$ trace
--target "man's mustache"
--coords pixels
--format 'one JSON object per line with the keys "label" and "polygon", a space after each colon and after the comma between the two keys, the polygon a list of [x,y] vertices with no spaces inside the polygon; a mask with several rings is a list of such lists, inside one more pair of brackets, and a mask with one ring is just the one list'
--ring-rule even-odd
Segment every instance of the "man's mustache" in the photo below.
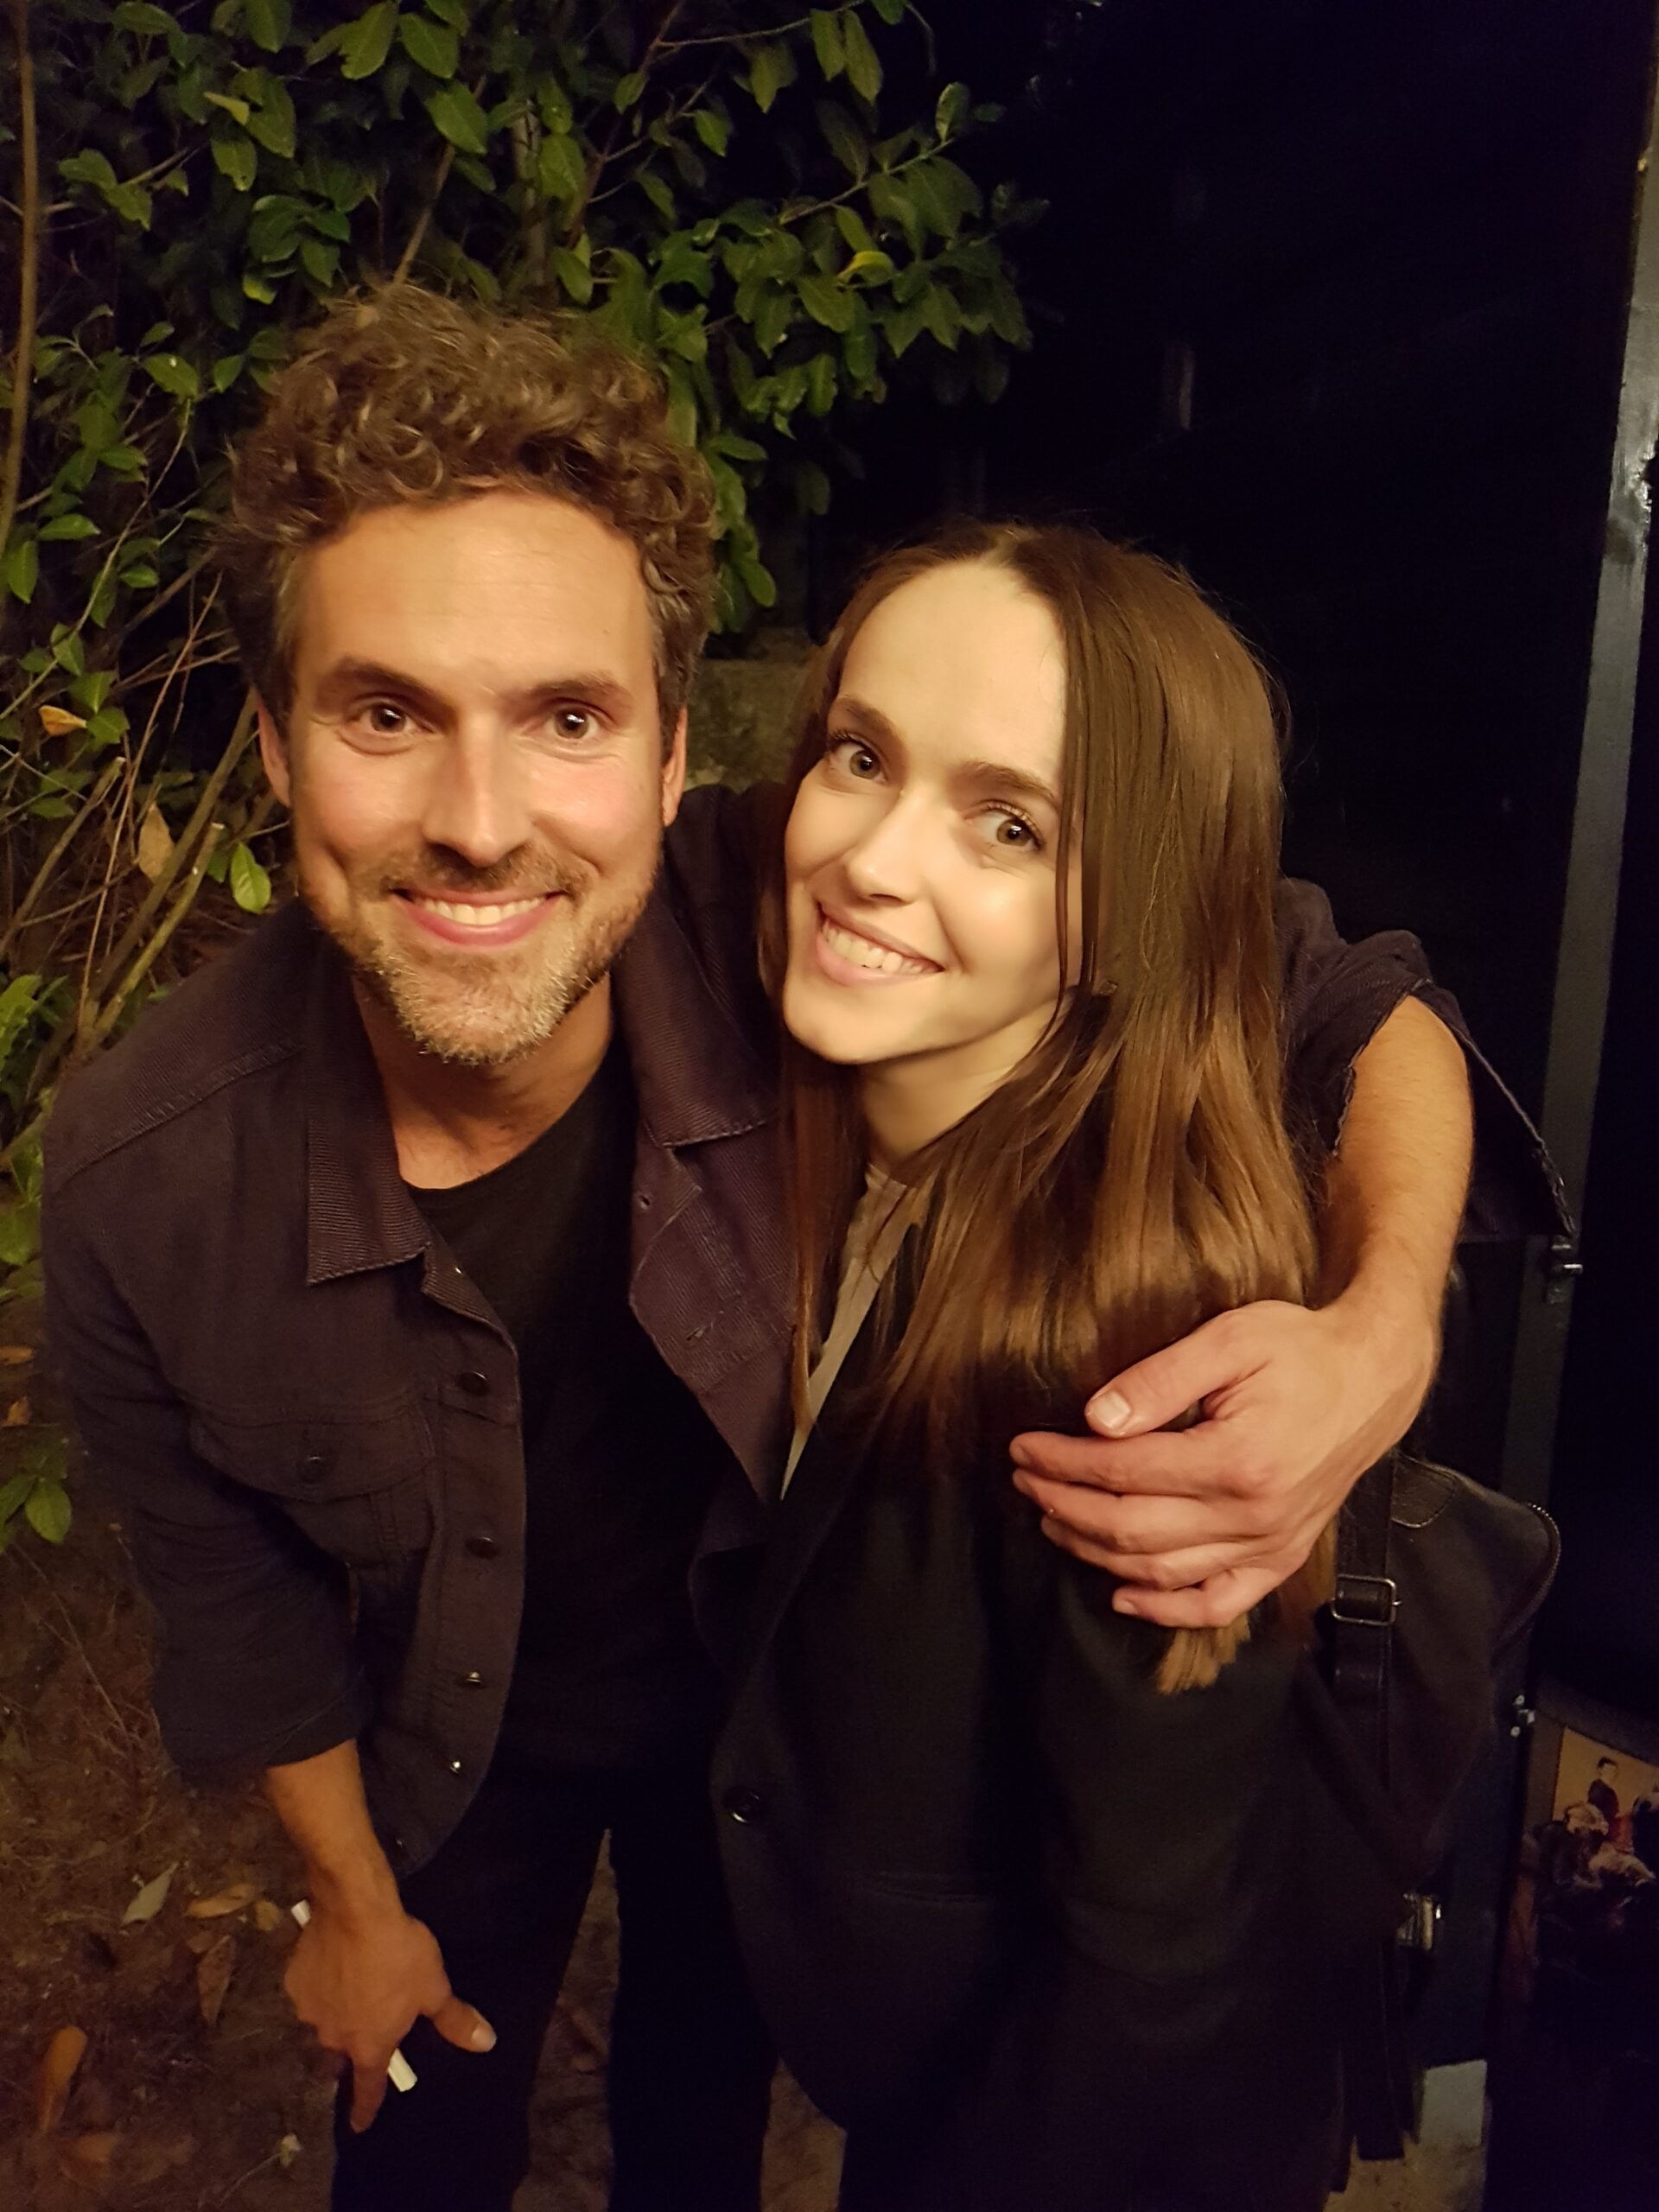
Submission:
{"label": "man's mustache", "polygon": [[423,847],[416,853],[380,864],[372,888],[380,897],[410,892],[441,897],[450,894],[510,899],[577,893],[586,887],[585,873],[554,855],[527,853],[522,849],[480,868],[454,851],[440,847]]}

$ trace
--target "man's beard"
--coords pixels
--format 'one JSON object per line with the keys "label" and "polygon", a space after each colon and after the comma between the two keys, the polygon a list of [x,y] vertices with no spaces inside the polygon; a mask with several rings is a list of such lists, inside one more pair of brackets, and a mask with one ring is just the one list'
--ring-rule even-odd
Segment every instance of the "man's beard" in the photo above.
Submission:
{"label": "man's beard", "polygon": [[[644,910],[654,879],[655,865],[639,884],[620,887],[620,903],[592,912],[594,875],[550,855],[527,869],[520,855],[490,868],[472,869],[453,855],[429,849],[416,862],[378,868],[371,882],[353,887],[363,895],[343,916],[328,912],[302,879],[301,890],[315,916],[344,954],[359,981],[417,1049],[448,1065],[478,1069],[504,1066],[540,1046],[607,972]],[[575,930],[554,952],[541,951],[537,938],[556,924],[546,917],[518,955],[435,947],[430,957],[375,929],[367,918],[411,880],[435,897],[453,893],[509,899],[557,893],[569,900]]]}

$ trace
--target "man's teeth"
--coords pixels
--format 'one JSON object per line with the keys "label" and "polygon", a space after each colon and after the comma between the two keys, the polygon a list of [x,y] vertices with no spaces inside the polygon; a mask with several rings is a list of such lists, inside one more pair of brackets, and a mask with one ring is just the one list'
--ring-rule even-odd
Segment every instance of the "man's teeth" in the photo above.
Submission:
{"label": "man's teeth", "polygon": [[484,929],[529,912],[543,902],[539,896],[493,905],[463,905],[429,898],[416,897],[413,902],[425,911],[466,926]]}
{"label": "man's teeth", "polygon": [[823,917],[821,925],[824,939],[836,953],[855,966],[870,972],[887,974],[925,974],[930,972],[930,963],[907,957],[842,927]]}

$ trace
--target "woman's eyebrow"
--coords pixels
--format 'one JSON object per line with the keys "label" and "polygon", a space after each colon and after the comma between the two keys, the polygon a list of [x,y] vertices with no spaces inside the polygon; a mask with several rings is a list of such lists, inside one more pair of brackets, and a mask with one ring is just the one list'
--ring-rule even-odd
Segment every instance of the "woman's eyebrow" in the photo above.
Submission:
{"label": "woman's eyebrow", "polygon": [[832,702],[830,713],[837,720],[844,719],[860,725],[864,732],[880,742],[903,751],[903,740],[896,726],[880,710],[849,694],[839,693]]}
{"label": "woman's eyebrow", "polygon": [[959,764],[953,772],[957,783],[978,791],[991,791],[1021,798],[1046,806],[1058,815],[1061,810],[1058,793],[1040,777],[1007,763],[976,759]]}

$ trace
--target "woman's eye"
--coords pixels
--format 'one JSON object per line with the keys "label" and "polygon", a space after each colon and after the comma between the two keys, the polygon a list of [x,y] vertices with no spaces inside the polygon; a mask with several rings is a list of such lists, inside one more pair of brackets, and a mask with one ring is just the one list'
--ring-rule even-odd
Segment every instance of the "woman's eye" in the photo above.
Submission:
{"label": "woman's eye", "polygon": [[984,817],[990,833],[990,841],[1001,849],[1036,852],[1042,850],[1042,840],[1033,823],[1022,816],[998,810],[991,812]]}
{"label": "woman's eye", "polygon": [[827,757],[845,772],[859,779],[868,779],[880,772],[880,764],[878,757],[867,744],[853,737],[830,740]]}

